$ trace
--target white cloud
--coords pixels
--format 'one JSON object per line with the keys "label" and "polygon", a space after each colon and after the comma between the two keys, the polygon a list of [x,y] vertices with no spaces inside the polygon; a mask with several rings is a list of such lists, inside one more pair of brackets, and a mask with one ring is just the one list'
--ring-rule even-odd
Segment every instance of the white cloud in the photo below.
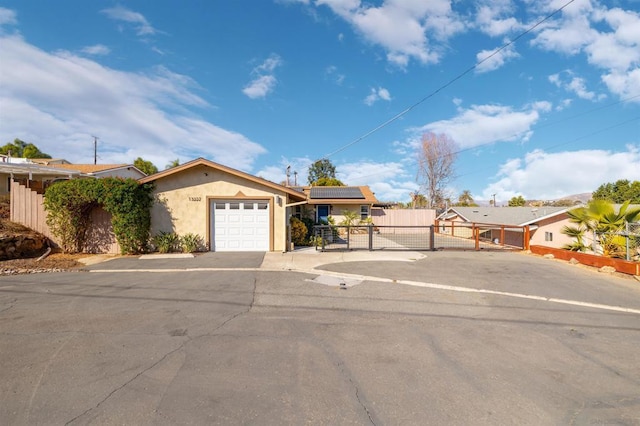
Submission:
{"label": "white cloud", "polygon": [[547,102],[538,102],[524,107],[519,111],[507,106],[495,105],[474,105],[467,109],[459,108],[457,116],[451,119],[433,122],[416,129],[412,129],[415,133],[432,132],[439,134],[446,134],[456,142],[460,148],[470,148],[501,141],[528,140],[532,133],[532,127],[540,117],[540,113],[550,111],[551,105]]}
{"label": "white cloud", "polygon": [[[549,81],[558,87],[569,92],[575,93],[580,98],[588,100],[593,100],[597,98],[595,92],[587,90],[586,85],[586,80],[583,78],[575,76],[573,72],[569,70],[567,70],[562,73],[553,74],[548,77]],[[564,74],[569,78],[563,78]]]}
{"label": "white cloud", "polygon": [[0,26],[5,25],[16,25],[17,23],[17,15],[15,11],[2,7],[0,7]]}
{"label": "white cloud", "polygon": [[16,137],[35,144],[42,150],[54,156],[63,156],[70,161],[79,163],[92,161],[92,135],[99,136],[99,158],[102,163],[129,163],[140,156],[161,166],[179,156],[191,158],[201,156],[244,170],[249,170],[256,157],[265,152],[264,148],[241,134],[221,128],[198,117],[193,108],[208,107],[208,103],[193,91],[199,89],[192,79],[160,67],[144,73],[124,72],[105,67],[91,60],[74,55],[68,52],[48,53],[25,42],[22,38],[13,36],[0,39],[3,49],[2,84],[0,88],[0,108],[4,117],[0,122],[0,133],[11,139]]}
{"label": "white cloud", "polygon": [[381,201],[408,201],[410,192],[418,190],[419,186],[415,181],[415,177],[407,172],[406,165],[400,162],[377,162],[364,160],[359,162],[340,164],[336,166],[337,172],[337,177],[346,184],[351,185],[368,185],[375,194],[377,199]]}
{"label": "white cloud", "polygon": [[500,51],[494,54],[495,50],[483,50],[476,54],[477,65],[475,69],[477,73],[489,72],[498,69],[511,59],[521,56],[515,51],[515,47],[513,44],[506,47]]}
{"label": "white cloud", "polygon": [[476,23],[481,31],[493,37],[502,36],[509,33],[522,29],[523,25],[516,19],[509,15],[513,14],[515,8],[511,0],[488,0],[478,6],[476,17]]}
{"label": "white cloud", "polygon": [[338,71],[337,67],[332,65],[332,66],[327,67],[325,71],[325,75],[332,80],[338,85],[342,85],[346,77],[346,76]]}
{"label": "white cloud", "polygon": [[111,51],[107,46],[100,44],[95,44],[97,45],[87,46],[81,49],[81,52],[86,54],[93,55],[108,55]]}
{"label": "white cloud", "polygon": [[[635,94],[640,86],[637,80],[640,67],[640,13],[632,10],[623,10],[619,8],[593,7],[589,1],[583,0],[571,5],[564,10],[561,18],[549,22],[531,43],[545,50],[574,55],[582,53],[586,55],[588,62],[604,71],[601,77],[611,92],[622,97]],[[581,89],[581,82],[578,80],[573,82],[572,90],[580,96],[589,99],[590,93]],[[558,6],[550,3],[549,8]]]}
{"label": "white cloud", "polygon": [[619,73],[615,72],[608,74],[602,76],[602,80],[606,84],[610,91],[624,99],[636,96],[635,101],[638,102],[637,94],[640,94],[640,67],[627,73]]}
{"label": "white cloud", "polygon": [[116,7],[104,9],[101,12],[111,19],[128,23],[135,26],[137,35],[142,36],[152,35],[157,33],[157,31],[147,20],[142,14],[133,11],[122,6],[116,6]]}
{"label": "white cloud", "polygon": [[387,60],[401,67],[405,67],[411,59],[417,60],[422,63],[436,63],[439,59],[439,54],[436,48],[430,46],[430,39],[441,40],[445,41],[455,34],[464,31],[464,22],[452,11],[449,0],[433,0],[428,2],[419,0],[385,0],[380,7],[362,3],[358,0],[317,0],[316,5],[325,5],[348,22],[370,43],[381,46],[387,53]]}
{"label": "white cloud", "polygon": [[280,162],[276,165],[269,165],[260,169],[255,175],[276,183],[280,183],[286,181],[286,171],[287,167],[290,167],[290,174],[289,181],[290,185],[296,184],[302,186],[307,185],[309,167],[313,162],[310,158],[306,157],[289,158],[285,157],[281,157]]}
{"label": "white cloud", "polygon": [[252,99],[264,98],[274,90],[277,83],[277,79],[273,74],[278,67],[282,65],[282,60],[277,54],[271,54],[267,59],[252,70],[252,75],[254,75],[254,79],[245,86],[242,91],[245,95]]}
{"label": "white cloud", "polygon": [[391,100],[391,96],[388,90],[384,88],[381,87],[377,88],[371,88],[370,94],[365,98],[364,103],[369,106],[373,105],[373,104],[379,100],[389,101]]}
{"label": "white cloud", "polygon": [[277,80],[274,76],[270,75],[260,76],[256,78],[243,88],[242,92],[247,96],[252,99],[263,98],[272,92],[277,82]]}
{"label": "white cloud", "polygon": [[585,150],[554,153],[548,153],[542,150],[537,150],[527,153],[524,158],[512,159],[504,162],[496,176],[498,180],[488,186],[483,191],[484,198],[489,199],[492,194],[497,194],[497,199],[504,202],[513,197],[521,194],[526,199],[539,199],[548,200],[560,198],[569,195],[595,191],[602,183],[613,182],[620,179],[640,180],[640,146],[628,146],[626,151],[615,152],[604,150]]}

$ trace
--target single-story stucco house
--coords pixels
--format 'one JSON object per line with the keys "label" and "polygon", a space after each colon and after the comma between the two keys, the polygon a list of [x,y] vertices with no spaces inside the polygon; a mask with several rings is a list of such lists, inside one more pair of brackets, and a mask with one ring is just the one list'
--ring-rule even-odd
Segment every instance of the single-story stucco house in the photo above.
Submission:
{"label": "single-story stucco house", "polygon": [[317,223],[326,223],[330,215],[338,225],[345,218],[344,212],[349,211],[357,213],[361,221],[371,217],[372,207],[379,202],[374,194],[368,186],[305,186],[303,187],[291,187],[307,196],[307,205],[299,205],[294,208],[292,215],[299,218],[306,216],[311,218]]}
{"label": "single-story stucco house", "polygon": [[[576,207],[548,207],[451,207],[437,217],[438,223],[445,226],[441,226],[440,232],[451,232],[451,227],[446,226],[448,222],[469,224],[473,223],[480,224],[509,225],[520,227],[528,226],[530,233],[529,245],[537,245],[560,248],[573,242],[572,238],[561,233],[563,226],[571,224],[566,212]],[[521,229],[505,229],[505,244],[519,245],[523,238]],[[481,237],[492,241],[500,238],[501,228],[497,226],[493,228],[489,227]],[[462,227],[459,232],[466,232]]]}
{"label": "single-story stucco house", "polygon": [[287,251],[288,207],[306,203],[306,194],[252,175],[202,158],[198,158],[173,168],[139,179],[140,183],[153,183],[155,187],[153,195],[156,201],[151,210],[151,234],[156,235],[162,232],[171,232],[182,236],[188,234],[199,235],[210,251]]}

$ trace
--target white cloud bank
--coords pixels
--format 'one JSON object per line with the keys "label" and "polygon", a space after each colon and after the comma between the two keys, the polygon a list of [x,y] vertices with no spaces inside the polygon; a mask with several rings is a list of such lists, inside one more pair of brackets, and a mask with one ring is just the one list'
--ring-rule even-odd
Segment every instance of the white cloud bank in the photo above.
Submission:
{"label": "white cloud bank", "polygon": [[504,202],[517,195],[522,195],[526,199],[536,199],[549,200],[561,198],[573,194],[592,192],[603,183],[614,182],[620,179],[640,180],[640,146],[628,146],[626,151],[617,152],[605,150],[587,150],[553,153],[549,153],[542,150],[536,150],[526,154],[524,158],[511,159],[502,164],[496,177],[497,181],[487,186],[482,193],[483,199],[490,199],[494,193],[497,199]]}
{"label": "white cloud bank", "polygon": [[161,166],[178,157],[190,159],[196,156],[203,156],[238,169],[250,170],[256,157],[265,152],[264,148],[241,134],[221,128],[198,117],[192,110],[209,106],[207,102],[196,94],[197,84],[188,77],[173,73],[162,66],[144,73],[124,72],[105,67],[94,61],[66,52],[49,53],[34,47],[18,36],[6,36],[1,38],[3,65],[0,69],[0,108],[3,118],[0,122],[0,133],[9,140],[19,138],[35,144],[42,150],[54,156],[61,156],[72,162],[91,162],[93,154],[92,134],[100,138],[98,154],[102,163],[131,163],[138,155]]}
{"label": "white cloud bank", "polygon": [[116,6],[116,7],[104,9],[101,12],[111,19],[133,25],[138,36],[147,36],[156,34],[158,32],[148,21],[142,14],[133,11],[122,6]]}

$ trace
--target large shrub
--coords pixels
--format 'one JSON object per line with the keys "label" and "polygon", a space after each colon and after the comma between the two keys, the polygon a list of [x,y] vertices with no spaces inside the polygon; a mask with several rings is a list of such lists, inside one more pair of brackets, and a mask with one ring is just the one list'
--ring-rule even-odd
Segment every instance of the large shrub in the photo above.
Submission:
{"label": "large shrub", "polygon": [[45,193],[44,204],[47,214],[47,222],[52,232],[60,241],[61,248],[66,252],[81,252],[85,245],[87,233],[91,224],[90,217],[92,209],[101,206],[112,215],[113,231],[123,254],[138,253],[144,250],[149,239],[150,219],[150,210],[153,200],[151,196],[152,185],[139,185],[134,179],[110,178],[97,179],[75,179],[59,182],[49,187]]}
{"label": "large shrub", "polygon": [[304,245],[308,244],[308,240],[307,235],[308,233],[306,225],[298,218],[292,217],[290,222],[291,226],[291,239],[294,245]]}

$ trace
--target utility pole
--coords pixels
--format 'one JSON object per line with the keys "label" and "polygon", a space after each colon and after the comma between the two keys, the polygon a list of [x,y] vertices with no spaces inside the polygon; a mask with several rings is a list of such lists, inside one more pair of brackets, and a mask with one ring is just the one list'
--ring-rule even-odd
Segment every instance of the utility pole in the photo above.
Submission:
{"label": "utility pole", "polygon": [[290,170],[291,166],[289,164],[286,169],[286,185],[287,187],[290,186],[290,182],[289,177],[290,179]]}
{"label": "utility pole", "polygon": [[492,194],[493,200],[493,207],[496,207],[496,194]]}
{"label": "utility pole", "polygon": [[97,142],[99,138],[96,136],[92,136],[94,140],[94,165],[97,164]]}
{"label": "utility pole", "polygon": [[297,179],[298,172],[296,171],[294,171],[294,186],[298,186]]}

